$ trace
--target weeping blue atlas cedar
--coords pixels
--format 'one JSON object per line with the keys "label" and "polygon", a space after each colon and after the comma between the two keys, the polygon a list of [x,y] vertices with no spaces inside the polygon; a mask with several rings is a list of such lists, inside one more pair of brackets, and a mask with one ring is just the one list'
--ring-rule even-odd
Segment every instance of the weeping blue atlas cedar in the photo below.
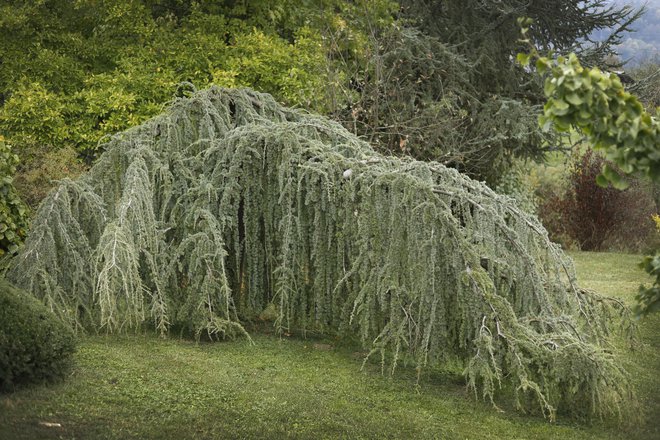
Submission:
{"label": "weeping blue atlas cedar", "polygon": [[607,345],[612,319],[626,311],[623,305],[577,287],[572,261],[549,238],[537,219],[520,210],[512,199],[437,163],[382,156],[338,124],[328,119],[278,105],[270,96],[251,91],[213,88],[176,101],[166,113],[109,139],[98,162],[80,180],[64,180],[41,204],[26,243],[7,275],[11,282],[33,293],[76,329],[113,332],[151,326],[165,335],[173,325],[213,337],[247,335],[243,325],[268,310],[275,311],[277,330],[290,332],[310,330],[335,335],[357,335],[370,356],[380,355],[383,366],[393,370],[402,361],[420,368],[438,364],[449,357],[462,359],[468,386],[492,401],[498,388],[511,389],[519,409],[539,409],[552,420],[558,409],[584,409],[594,414],[615,413],[629,396],[627,379]]}

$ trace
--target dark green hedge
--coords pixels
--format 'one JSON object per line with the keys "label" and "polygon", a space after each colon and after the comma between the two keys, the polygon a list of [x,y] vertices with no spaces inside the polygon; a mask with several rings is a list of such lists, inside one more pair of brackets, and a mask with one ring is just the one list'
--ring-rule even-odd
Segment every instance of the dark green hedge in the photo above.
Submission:
{"label": "dark green hedge", "polygon": [[72,330],[41,303],[28,293],[14,287],[4,280],[0,278],[0,391],[12,390],[18,385],[29,382],[38,382],[51,380],[60,377],[67,371],[75,346],[75,339]]}

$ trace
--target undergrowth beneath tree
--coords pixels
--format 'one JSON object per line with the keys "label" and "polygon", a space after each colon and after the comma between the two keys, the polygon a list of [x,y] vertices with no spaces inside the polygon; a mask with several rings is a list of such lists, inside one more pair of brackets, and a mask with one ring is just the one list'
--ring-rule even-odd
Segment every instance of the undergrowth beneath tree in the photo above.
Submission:
{"label": "undergrowth beneath tree", "polygon": [[378,356],[391,372],[401,361],[421,368],[457,356],[465,362],[464,375],[473,391],[492,401],[502,385],[513,392],[519,410],[540,411],[552,420],[558,409],[591,416],[618,413],[629,397],[628,380],[607,342],[614,318],[628,313],[619,302],[577,287],[572,261],[549,238],[538,220],[519,209],[514,201],[439,164],[382,156],[336,123],[314,115],[281,107],[269,96],[245,90],[211,89],[177,101],[167,113],[109,139],[97,164],[77,181],[64,180],[40,205],[27,242],[7,274],[11,282],[34,293],[75,328],[115,333],[150,325],[165,335],[173,326],[213,338],[246,335],[244,323],[272,313],[278,332],[310,330],[340,336],[357,335],[370,356]]}

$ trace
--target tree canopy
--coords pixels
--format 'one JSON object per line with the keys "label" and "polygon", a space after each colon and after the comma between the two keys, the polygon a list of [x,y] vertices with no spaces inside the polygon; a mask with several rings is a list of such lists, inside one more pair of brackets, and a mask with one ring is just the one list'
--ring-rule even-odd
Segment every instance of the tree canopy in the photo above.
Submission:
{"label": "tree canopy", "polygon": [[[633,10],[607,7],[604,0],[502,1],[496,2],[445,0],[314,1],[294,0],[228,2],[169,0],[42,0],[31,2],[7,1],[0,8],[0,58],[4,66],[0,74],[0,127],[26,163],[41,149],[73,148],[91,163],[102,137],[138,124],[159,113],[179,90],[180,82],[189,82],[200,88],[209,86],[250,87],[271,94],[286,105],[303,107],[338,119],[356,135],[364,136],[380,151],[439,161],[495,185],[515,157],[540,159],[545,150],[558,146],[551,136],[541,133],[533,120],[543,99],[539,82],[512,61],[519,47],[516,17],[523,15],[537,19],[531,33],[536,46],[563,51],[579,48],[595,62],[611,51],[611,45],[636,16]],[[586,45],[593,30],[618,27],[612,39],[595,47]]]}
{"label": "tree canopy", "polygon": [[[506,174],[515,158],[542,160],[546,152],[561,149],[565,142],[554,132],[542,132],[535,121],[544,101],[542,82],[533,73],[515,64],[514,58],[521,49],[517,19],[522,16],[535,19],[527,37],[539,50],[552,49],[560,53],[576,52],[591,65],[603,65],[606,58],[613,53],[613,47],[641,12],[609,5],[603,0],[576,2],[571,0],[535,1],[509,0],[486,2],[478,0],[403,0],[396,27],[373,33],[373,54],[360,83],[361,97],[350,106],[351,114],[340,118],[345,121],[357,120],[357,134],[365,133],[377,149],[397,154],[409,154],[419,159],[436,160],[495,186]],[[594,31],[612,28],[612,34],[604,41],[591,41]]]}

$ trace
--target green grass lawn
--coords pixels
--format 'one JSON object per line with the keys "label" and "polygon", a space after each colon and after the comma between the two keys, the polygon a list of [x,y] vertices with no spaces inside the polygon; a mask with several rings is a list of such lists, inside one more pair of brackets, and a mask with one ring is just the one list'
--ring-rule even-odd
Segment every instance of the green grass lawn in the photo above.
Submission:
{"label": "green grass lawn", "polygon": [[[496,409],[466,393],[462,377],[454,372],[435,370],[426,372],[417,386],[415,372],[401,367],[394,376],[382,376],[375,365],[360,371],[363,354],[326,340],[296,339],[254,334],[254,345],[241,341],[199,344],[173,338],[164,340],[152,335],[85,337],[80,342],[74,369],[65,382],[56,385],[31,387],[8,395],[0,395],[0,439],[260,439],[298,438],[303,439],[400,439],[659,439],[660,405],[658,395],[660,356],[660,317],[656,316],[642,323],[638,347],[623,360],[633,377],[641,409],[639,422],[609,420],[584,424],[564,416],[555,423],[515,412],[503,404],[504,411]],[[640,257],[614,254],[573,253],[582,285],[630,300],[645,275],[634,265]]]}

